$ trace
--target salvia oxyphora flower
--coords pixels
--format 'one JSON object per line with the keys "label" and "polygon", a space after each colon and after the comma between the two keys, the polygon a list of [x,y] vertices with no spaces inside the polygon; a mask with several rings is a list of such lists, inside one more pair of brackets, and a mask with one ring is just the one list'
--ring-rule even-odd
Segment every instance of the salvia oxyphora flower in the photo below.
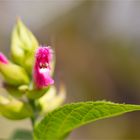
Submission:
{"label": "salvia oxyphora flower", "polygon": [[38,88],[43,88],[48,87],[48,86],[53,84],[54,82],[55,81],[51,78],[50,74],[51,70],[50,64],[52,60],[53,55],[52,51],[53,52],[51,48],[49,47],[45,47],[41,46],[37,49],[36,53],[35,58],[36,56],[35,61],[34,69],[33,73],[35,86]]}

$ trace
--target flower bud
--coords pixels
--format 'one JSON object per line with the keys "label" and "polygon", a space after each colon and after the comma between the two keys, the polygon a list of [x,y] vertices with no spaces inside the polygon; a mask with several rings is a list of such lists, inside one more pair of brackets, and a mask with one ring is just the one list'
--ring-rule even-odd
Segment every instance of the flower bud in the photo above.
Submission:
{"label": "flower bud", "polygon": [[11,97],[12,98],[8,99],[2,96],[0,96],[0,114],[5,117],[9,119],[16,120],[25,119],[23,118],[31,117],[33,114],[32,108],[28,105],[30,104],[27,104],[18,100],[15,99]]}
{"label": "flower bud", "polygon": [[0,63],[7,64],[8,64],[8,61],[6,57],[0,52]]}
{"label": "flower bud", "polygon": [[37,89],[45,88],[54,83],[54,81],[51,77],[50,74],[51,76],[51,68],[50,64],[52,60],[52,49],[49,47],[39,47],[36,52],[35,61],[34,69],[33,73],[34,83]]}
{"label": "flower bud", "polygon": [[8,60],[1,52],[0,54],[0,72],[2,75],[5,81],[9,84],[14,85],[18,85],[29,84],[29,79],[25,70],[23,70],[25,69],[8,61]]}
{"label": "flower bud", "polygon": [[34,61],[34,55],[36,48],[37,50],[38,44],[38,43],[35,37],[34,36],[26,27],[21,21],[19,18],[17,21],[17,23],[13,31],[12,36],[12,45],[11,49],[13,61],[18,64],[26,68],[27,71],[31,74],[32,69]]}
{"label": "flower bud", "polygon": [[64,101],[66,97],[66,90],[64,85],[62,83],[59,88],[58,93],[57,92],[56,88],[53,86],[50,87],[49,91],[45,95],[38,99],[38,102],[41,107],[41,114],[45,114],[52,111],[61,105]]}

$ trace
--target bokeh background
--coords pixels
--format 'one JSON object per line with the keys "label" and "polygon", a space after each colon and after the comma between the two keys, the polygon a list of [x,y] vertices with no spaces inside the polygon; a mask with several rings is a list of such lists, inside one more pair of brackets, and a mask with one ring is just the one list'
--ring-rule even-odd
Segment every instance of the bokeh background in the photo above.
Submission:
{"label": "bokeh background", "polygon": [[[66,103],[72,102],[92,100],[103,100],[103,99],[115,102],[140,104],[140,0],[61,0],[0,0],[0,51],[4,52],[7,56],[10,56],[10,45],[11,33],[17,17],[20,17],[35,35],[41,44],[51,45],[55,50],[57,61],[55,75],[55,80],[64,80],[67,87],[67,98]],[[140,139],[140,112],[133,112],[119,117],[98,121],[92,124],[84,126],[76,130],[70,135],[69,140],[81,140],[96,139],[121,140]],[[31,130],[31,128],[29,120],[19,121],[10,121],[0,117],[0,139],[7,139],[18,129],[24,129]]]}

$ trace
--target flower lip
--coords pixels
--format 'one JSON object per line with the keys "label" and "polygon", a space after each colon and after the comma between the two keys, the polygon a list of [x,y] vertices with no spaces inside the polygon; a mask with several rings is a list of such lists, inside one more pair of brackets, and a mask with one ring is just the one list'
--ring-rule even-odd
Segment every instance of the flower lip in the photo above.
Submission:
{"label": "flower lip", "polygon": [[0,52],[0,63],[7,64],[8,64],[8,61],[6,57],[3,53]]}

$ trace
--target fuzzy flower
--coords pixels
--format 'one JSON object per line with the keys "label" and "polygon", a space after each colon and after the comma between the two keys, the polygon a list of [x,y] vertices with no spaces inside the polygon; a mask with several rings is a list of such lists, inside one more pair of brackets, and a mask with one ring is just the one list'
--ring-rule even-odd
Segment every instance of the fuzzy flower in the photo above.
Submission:
{"label": "fuzzy flower", "polygon": [[52,60],[52,49],[49,47],[44,46],[46,47],[44,47],[40,46],[37,50],[36,52],[35,61],[34,69],[33,74],[35,86],[40,89],[41,88],[48,87],[48,86],[53,84],[54,82],[55,81],[51,78],[50,73],[51,69],[50,64]]}
{"label": "fuzzy flower", "polygon": [[4,54],[0,52],[0,63],[7,64],[8,64],[8,61]]}

